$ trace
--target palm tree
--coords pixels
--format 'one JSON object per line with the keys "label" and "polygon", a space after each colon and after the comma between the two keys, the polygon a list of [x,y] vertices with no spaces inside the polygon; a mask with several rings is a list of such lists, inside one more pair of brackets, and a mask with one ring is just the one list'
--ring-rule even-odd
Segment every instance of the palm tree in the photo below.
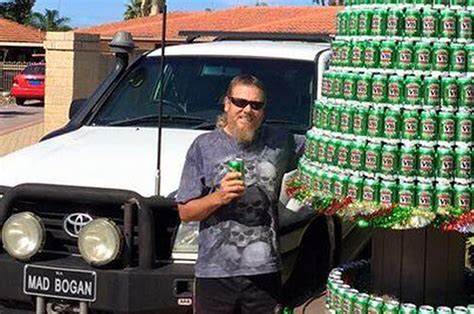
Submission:
{"label": "palm tree", "polygon": [[26,22],[32,13],[32,9],[35,3],[35,0],[10,0],[2,1],[0,0],[0,16],[17,22],[22,24]]}
{"label": "palm tree", "polygon": [[44,14],[38,12],[34,12],[27,23],[36,28],[40,29],[44,31],[67,31],[72,29],[68,24],[70,21],[70,19],[66,17],[60,17],[58,10],[52,10],[46,9]]}
{"label": "palm tree", "polygon": [[130,0],[130,1],[126,6],[126,10],[124,14],[124,19],[127,20],[135,18],[142,16],[142,0]]}

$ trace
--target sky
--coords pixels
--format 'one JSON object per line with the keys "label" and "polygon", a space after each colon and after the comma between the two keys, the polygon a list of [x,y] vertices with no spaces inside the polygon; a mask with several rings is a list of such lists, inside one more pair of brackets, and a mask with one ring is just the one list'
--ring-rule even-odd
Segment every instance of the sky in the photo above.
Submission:
{"label": "sky", "polygon": [[[45,9],[55,9],[59,11],[61,16],[69,17],[71,21],[70,25],[74,27],[79,27],[90,26],[122,20],[128,0],[37,0],[33,10],[35,11],[44,12]],[[255,5],[258,0],[167,0],[168,11],[196,11],[208,8],[215,10],[223,9],[235,6],[251,5]],[[271,5],[311,5],[313,0],[259,0]]]}

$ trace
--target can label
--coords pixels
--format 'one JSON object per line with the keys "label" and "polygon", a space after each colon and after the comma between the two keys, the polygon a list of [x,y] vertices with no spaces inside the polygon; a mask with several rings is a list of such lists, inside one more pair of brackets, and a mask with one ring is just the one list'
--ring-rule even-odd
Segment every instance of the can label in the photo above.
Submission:
{"label": "can label", "polygon": [[415,82],[413,83],[408,83],[406,86],[407,91],[406,95],[407,99],[410,103],[415,103],[419,101],[420,97],[420,84]]}
{"label": "can label", "polygon": [[387,34],[394,36],[399,35],[400,33],[400,20],[399,16],[395,14],[392,14],[387,17],[387,31],[386,29]]}
{"label": "can label", "polygon": [[401,84],[403,84],[399,81],[392,81],[388,83],[388,99],[390,103],[401,103],[402,93],[402,88]]}
{"label": "can label", "polygon": [[397,154],[395,150],[383,150],[381,156],[381,169],[383,173],[388,174],[394,174],[397,172],[398,164],[398,158]]}
{"label": "can label", "polygon": [[445,141],[453,141],[455,138],[455,122],[454,117],[441,117],[440,122],[440,135],[439,133],[440,140]]}
{"label": "can label", "polygon": [[419,158],[419,171],[421,176],[428,177],[432,177],[434,174],[435,167],[435,163],[434,150],[426,149],[420,149]]}
{"label": "can label", "polygon": [[441,21],[441,36],[451,38],[455,36],[456,34],[456,21],[455,17],[451,16],[444,16]]}
{"label": "can label", "polygon": [[379,168],[380,162],[380,152],[376,149],[372,149],[368,148],[366,152],[365,163],[365,168],[370,172],[377,172]]}
{"label": "can label", "polygon": [[422,114],[421,121],[421,132],[420,136],[422,140],[431,141],[436,140],[437,132],[436,133],[437,127],[437,121],[436,118],[435,120],[436,114],[431,114],[433,115],[425,114],[427,115]]}
{"label": "can label", "polygon": [[417,16],[409,15],[405,17],[405,34],[408,36],[416,36],[418,32],[418,18]]}
{"label": "can label", "polygon": [[461,100],[458,104],[462,107],[474,107],[474,82],[470,80],[466,82],[461,82],[460,87],[460,96]]}
{"label": "can label", "polygon": [[365,80],[359,80],[357,83],[357,99],[361,101],[364,101],[369,99],[369,83]]}
{"label": "can label", "polygon": [[370,16],[366,13],[362,13],[359,17],[359,34],[362,35],[367,35],[369,34],[370,26]]}
{"label": "can label", "polygon": [[400,159],[401,161],[401,171],[403,175],[410,176],[414,175],[416,172],[416,161],[415,150],[413,149],[409,149],[408,151],[402,152]]}
{"label": "can label", "polygon": [[350,180],[348,184],[347,193],[348,196],[355,200],[361,200],[362,198],[362,181],[360,181]]}
{"label": "can label", "polygon": [[374,186],[370,185],[365,185],[363,189],[363,200],[369,202],[375,202],[376,200],[376,196],[377,192]]}
{"label": "can label", "polygon": [[474,70],[474,50],[472,46],[471,45],[469,51],[468,49],[467,58],[467,69],[469,72],[473,72]]}
{"label": "can label", "polygon": [[387,92],[387,85],[386,81],[380,80],[375,80],[375,78],[372,84],[372,98],[374,102],[383,102],[386,100]]}
{"label": "can label", "polygon": [[434,37],[436,34],[436,19],[434,15],[426,15],[422,17],[422,32],[423,36],[428,37]]}
{"label": "can label", "polygon": [[345,186],[344,181],[337,180],[334,182],[333,189],[334,193],[336,197],[341,198],[344,196],[345,192]]}
{"label": "can label", "polygon": [[454,165],[454,157],[453,155],[448,153],[446,154],[440,154],[439,152],[437,168],[439,177],[448,178],[452,177],[453,173]]}
{"label": "can label", "polygon": [[417,203],[420,208],[427,210],[433,210],[434,206],[434,193],[433,189],[425,189],[423,190],[419,190],[417,195],[418,199]]}
{"label": "can label", "polygon": [[473,120],[470,115],[470,114],[463,115],[459,115],[459,112],[457,116],[456,135],[456,139],[457,141],[466,142],[471,142],[473,139]]}
{"label": "can label", "polygon": [[363,52],[363,47],[355,45],[352,50],[352,65],[356,67],[362,66],[362,64],[363,58],[362,60]]}
{"label": "can label", "polygon": [[456,151],[456,163],[455,170],[456,168],[455,174],[457,178],[471,179],[472,175],[472,158],[469,150],[463,150],[459,152]]}
{"label": "can label", "polygon": [[408,116],[409,117],[404,117],[403,121],[402,130],[402,137],[405,139],[413,139],[417,138],[418,132],[418,120],[416,117],[412,117]]}
{"label": "can label", "polygon": [[362,149],[358,148],[353,148],[350,153],[350,165],[352,170],[362,170],[362,166],[364,154],[364,152]]}
{"label": "can label", "polygon": [[381,136],[382,131],[383,127],[383,113],[378,112],[374,110],[369,113],[368,118],[368,126],[367,133],[372,136],[377,137]]}
{"label": "can label", "polygon": [[326,163],[328,164],[332,164],[334,159],[335,153],[335,149],[336,149],[334,141],[331,140],[328,144],[326,150]]}
{"label": "can label", "polygon": [[357,135],[364,135],[366,131],[367,115],[366,111],[360,110],[354,113],[353,126],[353,133]]}
{"label": "can label", "polygon": [[382,48],[380,51],[380,65],[383,67],[388,68],[386,67],[391,67],[393,63],[394,52],[393,49],[389,48]]}
{"label": "can label", "polygon": [[411,68],[412,64],[413,50],[408,48],[403,48],[399,51],[398,64],[399,62],[399,67],[403,69],[407,69]]}
{"label": "can label", "polygon": [[414,206],[415,202],[415,193],[414,188],[409,188],[403,189],[403,186],[399,192],[399,201],[400,207],[410,207]]}
{"label": "can label", "polygon": [[459,36],[460,38],[471,39],[472,35],[472,20],[470,16],[469,16],[464,15],[459,17],[458,26],[459,24]]}
{"label": "can label", "polygon": [[463,48],[453,51],[452,55],[452,59],[451,66],[453,71],[465,71],[466,67],[466,53]]}
{"label": "can label", "polygon": [[428,49],[420,49],[416,51],[416,62],[415,67],[418,69],[425,70],[423,69],[428,69],[430,65],[430,57],[431,51]]}
{"label": "can label", "polygon": [[444,71],[446,71],[449,67],[449,51],[446,49],[441,48],[437,49],[434,49],[433,53],[433,57],[435,61],[433,66],[435,70]]}
{"label": "can label", "polygon": [[456,83],[451,83],[446,85],[445,85],[444,89],[443,98],[443,106],[456,106],[458,97],[458,87]]}
{"label": "can label", "polygon": [[385,206],[391,206],[397,202],[396,198],[397,194],[397,190],[396,188],[397,186],[394,182],[393,184],[387,185],[382,186],[380,190],[380,203]]}
{"label": "can label", "polygon": [[452,193],[450,189],[451,188],[444,188],[438,189],[437,187],[436,199],[437,197],[437,208],[440,209],[445,209],[452,205]]}
{"label": "can label", "polygon": [[371,67],[375,67],[376,63],[377,56],[377,52],[376,48],[372,47],[367,47],[365,50],[365,56],[364,60],[365,66],[369,68]]}
{"label": "can label", "polygon": [[400,126],[400,116],[393,113],[387,112],[385,119],[384,128],[384,133],[385,137],[391,139],[398,138],[399,134]]}
{"label": "can label", "polygon": [[348,158],[349,150],[347,146],[345,146],[341,145],[338,149],[337,154],[338,165],[343,168],[346,168],[348,163]]}
{"label": "can label", "polygon": [[425,101],[427,105],[434,106],[439,105],[440,101],[440,92],[441,88],[439,82],[431,82],[425,86],[425,92],[426,98],[425,96]]}
{"label": "can label", "polygon": [[353,100],[355,99],[356,89],[356,85],[354,80],[352,79],[345,79],[344,82],[343,91],[343,95],[345,99],[349,100]]}
{"label": "can label", "polygon": [[469,187],[467,186],[455,186],[454,191],[454,207],[462,209],[464,211],[469,211],[472,207],[471,203],[472,203],[471,193]]}

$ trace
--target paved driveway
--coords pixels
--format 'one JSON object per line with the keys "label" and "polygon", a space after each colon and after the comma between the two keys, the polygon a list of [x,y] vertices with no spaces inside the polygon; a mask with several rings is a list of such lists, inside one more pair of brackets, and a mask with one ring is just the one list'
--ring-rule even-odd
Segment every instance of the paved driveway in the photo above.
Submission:
{"label": "paved driveway", "polygon": [[1,135],[23,128],[42,122],[43,118],[43,105],[37,102],[32,101],[28,102],[24,106],[10,105],[6,105],[0,106],[0,135]]}

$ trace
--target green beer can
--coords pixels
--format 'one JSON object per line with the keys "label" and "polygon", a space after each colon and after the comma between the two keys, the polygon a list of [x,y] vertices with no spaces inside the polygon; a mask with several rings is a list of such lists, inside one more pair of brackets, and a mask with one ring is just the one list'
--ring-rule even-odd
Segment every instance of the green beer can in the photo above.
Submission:
{"label": "green beer can", "polygon": [[372,77],[372,101],[379,103],[383,103],[387,102],[388,77],[385,75],[381,74],[377,74]]}
{"label": "green beer can", "polygon": [[340,46],[339,57],[339,65],[342,66],[351,66],[351,62],[350,64],[351,58],[351,53],[352,49],[351,42],[345,42]]}
{"label": "green beer can", "polygon": [[450,5],[453,6],[465,6],[467,4],[467,0],[450,0]]}
{"label": "green beer can", "polygon": [[337,107],[332,110],[331,109],[330,122],[330,130],[334,132],[339,132],[340,122],[341,107]]}
{"label": "green beer can", "polygon": [[383,314],[399,314],[400,303],[397,301],[392,300],[387,302],[386,302],[383,309]]}
{"label": "green beer can", "polygon": [[358,41],[353,43],[352,50],[352,59],[351,57],[353,67],[364,67],[365,49],[366,43],[363,41]]}
{"label": "green beer can", "polygon": [[404,70],[410,69],[413,67],[414,53],[414,45],[412,42],[408,42],[404,41],[405,42],[402,42],[397,46],[398,54],[397,54],[395,67],[399,69],[406,69]]}
{"label": "green beer can", "polygon": [[474,136],[473,127],[474,121],[473,114],[468,112],[457,111],[456,116],[456,141],[468,143],[473,141],[474,140]]}
{"label": "green beer can", "polygon": [[329,97],[330,87],[331,81],[331,77],[330,72],[324,72],[322,78],[322,96],[327,97]]}
{"label": "green beer can", "polygon": [[404,36],[409,37],[418,37],[420,36],[421,24],[420,12],[416,9],[407,9],[405,13],[404,20]]}
{"label": "green beer can", "polygon": [[452,148],[440,147],[437,150],[437,154],[436,159],[437,157],[436,165],[437,177],[441,178],[450,179],[453,177],[454,173],[455,156]]}
{"label": "green beer can", "polygon": [[459,79],[458,78],[459,94],[460,101],[458,103],[459,107],[472,108],[474,108],[474,81],[472,78],[464,77]]}
{"label": "green beer can", "polygon": [[441,42],[436,42],[433,46],[433,70],[440,71],[449,71],[450,65],[450,49],[448,45],[448,44]]}
{"label": "green beer can", "polygon": [[364,10],[359,13],[358,27],[358,31],[359,35],[370,35],[371,25],[372,18],[373,12],[372,10]]}
{"label": "green beer can", "polygon": [[440,141],[444,141],[451,142],[455,140],[456,132],[456,121],[455,116],[453,113],[449,112],[441,112],[438,114],[439,120],[439,139]]}
{"label": "green beer can", "polygon": [[456,107],[457,105],[459,92],[458,88],[457,79],[452,77],[443,77],[441,80],[442,105],[442,106],[447,107]]}
{"label": "green beer can", "polygon": [[434,77],[425,77],[424,80],[424,86],[423,95],[424,95],[423,99],[424,105],[429,106],[436,106],[440,105],[441,101],[440,95],[441,93],[441,82],[438,78]]}
{"label": "green beer can", "polygon": [[473,206],[472,201],[471,190],[469,186],[467,185],[455,184],[454,186],[454,190],[453,207],[461,209],[465,212],[469,211],[472,207]]}
{"label": "green beer can", "polygon": [[337,180],[333,183],[333,191],[334,195],[338,198],[343,198],[347,193],[347,187],[349,179],[349,177],[347,176],[338,176]]}
{"label": "green beer can", "polygon": [[455,150],[455,177],[463,179],[472,179],[473,175],[473,170],[472,164],[473,162],[472,157],[473,159],[472,153],[470,148],[466,146],[457,146]]}
{"label": "green beer can", "polygon": [[397,46],[395,41],[383,41],[380,47],[380,67],[383,68],[393,68],[395,64],[396,58],[396,46]]}
{"label": "green beer can", "polygon": [[418,161],[419,176],[428,178],[433,177],[434,177],[435,173],[436,165],[436,156],[435,149],[432,147],[427,147],[421,146],[418,151],[419,152]]}
{"label": "green beer can", "polygon": [[467,306],[468,312],[468,314],[474,314],[474,304],[470,304]]}
{"label": "green beer can", "polygon": [[380,144],[368,144],[366,149],[365,156],[365,170],[373,173],[380,172],[381,164],[381,150],[382,148]]}
{"label": "green beer can", "polygon": [[420,139],[424,141],[433,141],[437,140],[438,130],[438,117],[435,111],[422,111],[421,115],[420,124]]}
{"label": "green beer can", "polygon": [[433,0],[433,4],[436,6],[440,6],[440,5],[444,6],[449,5],[450,1],[448,0]]}
{"label": "green beer can", "polygon": [[368,304],[370,297],[368,294],[364,293],[359,293],[356,297],[354,304],[353,310],[353,314],[367,314]]}
{"label": "green beer can", "polygon": [[308,160],[312,160],[314,159],[315,149],[316,140],[314,135],[310,132],[307,132],[305,136],[305,148],[304,155]]}
{"label": "green beer can", "polygon": [[421,209],[428,211],[433,211],[435,207],[434,205],[435,199],[435,191],[432,183],[418,183],[417,188],[417,198],[416,205]]}
{"label": "green beer can", "polygon": [[416,176],[418,171],[417,170],[417,160],[418,154],[416,146],[410,145],[403,145],[400,150],[400,175],[408,177],[412,176]]}
{"label": "green beer can", "polygon": [[415,63],[414,68],[417,70],[422,70],[426,71],[431,69],[431,60],[432,52],[431,45],[428,43],[423,42],[419,42],[415,44],[415,50],[414,59]]}
{"label": "green beer can", "polygon": [[378,297],[372,297],[369,301],[368,305],[368,309],[367,313],[374,314],[383,314],[383,312],[384,302],[382,298]]}
{"label": "green beer can", "polygon": [[446,209],[451,206],[452,206],[453,202],[453,190],[450,184],[448,183],[437,183],[436,186],[436,202],[435,200],[436,211],[438,212],[441,210]]}
{"label": "green beer can", "polygon": [[364,179],[360,177],[350,177],[349,179],[347,191],[347,196],[351,197],[354,201],[361,201],[362,199],[363,187],[364,183]]}
{"label": "green beer can", "polygon": [[378,202],[379,199],[380,183],[377,179],[367,179],[364,181],[363,194],[363,201],[370,202]]}
{"label": "green beer can", "polygon": [[402,76],[390,76],[388,80],[388,94],[387,99],[388,97],[388,102],[392,104],[399,104],[403,103],[404,99],[404,80]]}
{"label": "green beer can", "polygon": [[385,113],[384,123],[383,136],[388,139],[397,139],[400,137],[401,119],[401,115],[400,111],[394,110],[387,110]]}
{"label": "green beer can", "polygon": [[390,9],[388,12],[387,18],[387,22],[386,35],[389,36],[402,36],[403,32],[402,33],[403,19],[403,11],[400,9]]}
{"label": "green beer can", "polygon": [[332,84],[331,97],[337,99],[342,98],[343,94],[343,74],[341,73],[335,73],[335,74],[333,77]]}
{"label": "green beer can", "polygon": [[373,137],[381,137],[383,134],[384,124],[384,111],[383,109],[375,108],[376,109],[369,110],[367,120],[367,135]]}
{"label": "green beer can", "polygon": [[364,170],[364,166],[365,156],[366,147],[365,143],[356,142],[351,145],[349,161],[350,169],[356,171],[362,171]]}
{"label": "green beer can", "polygon": [[467,308],[463,306],[457,306],[453,308],[453,314],[467,314],[468,312]]}
{"label": "green beer can", "polygon": [[338,148],[336,153],[337,155],[337,159],[338,165],[339,167],[344,169],[349,167],[350,153],[351,146],[351,142],[347,141],[341,141],[341,143]]}
{"label": "green beer can", "polygon": [[367,126],[368,114],[368,110],[364,108],[359,108],[354,111],[353,120],[353,131],[354,135],[356,135],[363,136],[367,134]]}
{"label": "green beer can", "polygon": [[398,146],[396,145],[384,145],[382,149],[381,156],[381,172],[387,175],[394,175],[398,173],[399,167],[399,161],[400,157],[399,156],[400,152]]}
{"label": "green beer can", "polygon": [[415,206],[417,196],[416,193],[416,186],[413,182],[407,181],[400,181],[399,188],[399,196],[398,194],[399,202],[399,206],[403,208],[406,208]]}
{"label": "green beer can", "polygon": [[353,133],[353,126],[352,126],[354,114],[354,109],[345,107],[341,112],[340,117],[340,132],[345,134],[349,134]]}
{"label": "green beer can", "polygon": [[403,113],[402,118],[401,135],[402,139],[411,140],[418,139],[418,136],[420,132],[419,129],[420,116],[418,112],[415,110],[405,110]]}
{"label": "green beer can", "polygon": [[450,69],[451,71],[460,72],[465,72],[466,70],[466,63],[467,57],[466,52],[464,48],[464,44],[453,43],[450,45],[451,51],[450,65]]}
{"label": "green beer can", "polygon": [[405,80],[405,93],[404,98],[406,103],[409,104],[414,105],[418,105],[422,103],[422,82],[421,78],[414,76],[408,76]]}
{"label": "green beer can", "polygon": [[344,294],[343,305],[342,304],[343,309],[342,313],[346,313],[350,314],[353,312],[353,308],[356,296],[358,292],[356,289],[350,289]]}
{"label": "green beer can", "polygon": [[380,46],[379,42],[368,42],[365,49],[364,54],[364,66],[367,68],[378,68],[379,66],[380,54]]}
{"label": "green beer can", "polygon": [[375,10],[372,16],[372,21],[371,26],[370,35],[375,36],[384,36],[386,31],[387,23],[387,18],[388,14],[387,10],[382,9],[379,9]]}
{"label": "green beer can", "polygon": [[466,60],[467,66],[467,71],[470,72],[474,72],[474,44],[469,44],[465,46],[465,47],[467,54],[467,62]]}
{"label": "green beer can", "polygon": [[348,16],[346,12],[342,11],[336,14],[337,19],[336,20],[336,30],[338,35],[342,36],[347,34],[348,24],[347,26],[348,20]]}
{"label": "green beer can", "polygon": [[467,40],[471,40],[473,35],[472,19],[472,15],[471,12],[467,11],[460,11],[457,16],[457,20],[458,38],[466,39]]}
{"label": "green beer can", "polygon": [[394,181],[389,181],[385,180],[381,182],[380,193],[380,201],[379,199],[380,204],[387,207],[391,207],[393,205],[398,203],[398,186],[396,182]]}
{"label": "green beer can", "polygon": [[331,138],[328,142],[326,149],[326,164],[331,165],[333,164],[333,162],[336,150],[336,140],[332,139]]}
{"label": "green beer can", "polygon": [[451,39],[456,38],[456,12],[448,9],[445,9],[440,12],[440,30],[439,35],[440,37],[449,38]]}
{"label": "green beer can", "polygon": [[409,303],[404,303],[401,305],[400,314],[417,314],[417,309],[416,305]]}
{"label": "green beer can", "polygon": [[356,75],[352,73],[348,73],[344,76],[343,87],[343,98],[347,100],[355,100],[356,98]]}
{"label": "green beer can", "polygon": [[242,175],[243,176],[245,171],[244,162],[244,160],[239,158],[235,158],[235,159],[228,161],[227,164],[228,169],[233,172],[240,172]]}
{"label": "green beer can", "polygon": [[352,36],[356,36],[358,35],[359,25],[359,11],[351,11],[349,17],[349,28],[347,33]]}
{"label": "green beer can", "polygon": [[439,15],[437,11],[436,10],[426,9],[425,11],[424,9],[421,18],[421,36],[424,37],[438,37],[439,19]]}
{"label": "green beer can", "polygon": [[357,85],[356,89],[357,99],[359,101],[371,101],[372,79],[371,75],[367,74],[363,74],[361,75],[360,75],[357,81]]}
{"label": "green beer can", "polygon": [[329,141],[327,138],[323,137],[318,143],[318,156],[317,158],[318,162],[322,163],[326,163],[326,152]]}

